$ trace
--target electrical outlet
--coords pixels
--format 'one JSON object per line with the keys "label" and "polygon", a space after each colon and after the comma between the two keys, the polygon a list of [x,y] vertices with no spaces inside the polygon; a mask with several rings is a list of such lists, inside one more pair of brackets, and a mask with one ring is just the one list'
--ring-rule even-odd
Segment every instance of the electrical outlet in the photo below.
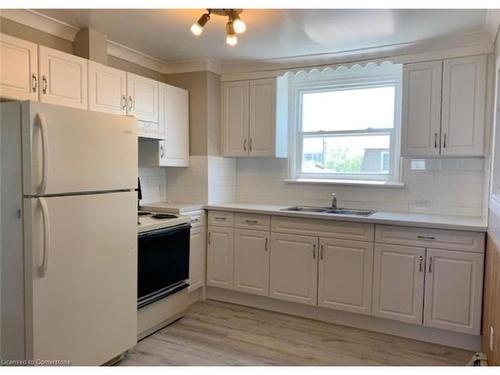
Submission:
{"label": "electrical outlet", "polygon": [[494,351],[494,330],[493,326],[490,326],[489,329],[489,351],[492,352]]}
{"label": "electrical outlet", "polygon": [[431,200],[429,199],[416,199],[415,202],[415,206],[422,208],[429,208],[431,205]]}

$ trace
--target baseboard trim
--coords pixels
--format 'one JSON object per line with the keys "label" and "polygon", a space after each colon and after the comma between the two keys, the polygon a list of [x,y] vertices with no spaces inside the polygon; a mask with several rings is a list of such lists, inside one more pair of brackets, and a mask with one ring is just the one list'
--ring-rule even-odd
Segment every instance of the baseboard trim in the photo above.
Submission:
{"label": "baseboard trim", "polygon": [[207,299],[252,307],[311,319],[376,332],[437,344],[474,351],[481,351],[481,336],[477,336],[394,321],[380,318],[341,311],[333,310],[321,307],[304,305],[275,299],[268,297],[259,296],[212,287],[207,287]]}

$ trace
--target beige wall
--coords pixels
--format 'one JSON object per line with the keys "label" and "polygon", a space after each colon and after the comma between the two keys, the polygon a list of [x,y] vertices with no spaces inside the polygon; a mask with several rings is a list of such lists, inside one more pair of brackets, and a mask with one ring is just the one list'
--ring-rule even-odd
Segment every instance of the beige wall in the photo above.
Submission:
{"label": "beige wall", "polygon": [[211,72],[207,72],[207,154],[211,156],[217,156],[221,155],[221,113],[220,76]]}
{"label": "beige wall", "polygon": [[74,47],[73,42],[52,35],[24,25],[5,18],[0,17],[0,32],[6,34],[35,43],[59,50],[64,52],[74,54]]}

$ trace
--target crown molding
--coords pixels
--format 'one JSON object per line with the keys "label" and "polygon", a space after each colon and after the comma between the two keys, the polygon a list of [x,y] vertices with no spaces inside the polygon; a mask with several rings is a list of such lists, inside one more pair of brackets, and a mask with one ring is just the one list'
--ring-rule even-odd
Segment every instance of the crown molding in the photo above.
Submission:
{"label": "crown molding", "polygon": [[0,12],[0,17],[2,17],[10,20],[33,28],[47,33],[73,42],[77,33],[79,28],[30,9],[2,9]]}
{"label": "crown molding", "polygon": [[122,59],[144,67],[161,73],[165,73],[167,62],[156,58],[126,46],[119,43],[108,40],[108,44],[107,49],[108,55]]}
{"label": "crown molding", "polygon": [[221,75],[223,73],[221,64],[217,60],[211,59],[197,59],[195,60],[186,60],[167,62],[166,64],[164,73],[167,74],[183,73],[201,71],[210,71],[216,74]]}
{"label": "crown molding", "polygon": [[229,62],[222,64],[223,75],[227,76],[255,72],[266,72],[303,69],[346,63],[351,63],[373,59],[391,58],[395,56],[411,56],[409,62],[413,58],[423,61],[432,59],[424,55],[433,56],[447,56],[445,51],[454,50],[453,56],[493,53],[494,47],[491,38],[485,30],[474,33],[446,38],[438,38],[384,46],[341,51],[333,53],[329,53],[299,56],[284,58],[260,60],[248,62],[242,61]]}
{"label": "crown molding", "polygon": [[493,43],[495,41],[498,35],[499,30],[500,26],[500,9],[488,9],[486,15],[485,23],[485,27],[487,31],[490,35],[492,39]]}

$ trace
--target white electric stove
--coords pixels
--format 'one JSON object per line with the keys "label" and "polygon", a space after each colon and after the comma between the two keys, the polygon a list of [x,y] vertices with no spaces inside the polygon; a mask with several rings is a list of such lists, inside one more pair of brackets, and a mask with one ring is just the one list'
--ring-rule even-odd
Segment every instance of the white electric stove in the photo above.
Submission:
{"label": "white electric stove", "polygon": [[138,233],[143,233],[149,231],[171,227],[182,224],[190,222],[190,218],[186,216],[174,215],[175,214],[162,213],[146,211],[138,211]]}

